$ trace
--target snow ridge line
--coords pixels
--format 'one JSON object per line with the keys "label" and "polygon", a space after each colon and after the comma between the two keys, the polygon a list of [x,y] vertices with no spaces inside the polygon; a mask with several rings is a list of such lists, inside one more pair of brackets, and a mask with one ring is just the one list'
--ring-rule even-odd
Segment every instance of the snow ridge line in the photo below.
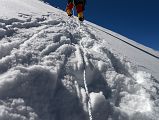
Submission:
{"label": "snow ridge line", "polygon": [[159,59],[159,56],[157,56],[147,51],[132,44],[114,35],[110,33],[98,28],[87,23],[86,22],[87,25],[95,28],[113,37],[131,46],[145,53],[149,54],[149,55],[158,59]]}

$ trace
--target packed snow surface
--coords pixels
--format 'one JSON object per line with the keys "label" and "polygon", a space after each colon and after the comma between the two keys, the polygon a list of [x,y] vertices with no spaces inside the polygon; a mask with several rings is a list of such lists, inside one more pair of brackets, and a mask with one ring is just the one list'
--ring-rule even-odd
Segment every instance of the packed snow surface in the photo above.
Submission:
{"label": "packed snow surface", "polygon": [[80,23],[76,17],[72,18],[67,17],[66,13],[37,0],[0,0],[0,84],[0,120],[91,120],[159,120],[159,59],[156,58],[116,38],[119,38],[145,50],[146,51],[156,56],[159,56],[158,52],[137,43],[109,30],[103,28],[86,21],[84,23]]}

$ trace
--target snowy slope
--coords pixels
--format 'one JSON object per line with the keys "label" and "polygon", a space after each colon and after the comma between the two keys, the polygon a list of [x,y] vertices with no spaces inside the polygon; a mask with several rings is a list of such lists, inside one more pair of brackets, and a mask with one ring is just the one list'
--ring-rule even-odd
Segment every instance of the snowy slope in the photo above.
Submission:
{"label": "snowy slope", "polygon": [[[65,12],[59,10],[37,0],[0,0],[0,5],[1,9],[0,14],[0,120],[159,120],[159,65],[158,52],[137,43],[109,30],[100,27],[86,21],[81,25],[76,18],[68,18]],[[146,53],[118,39],[119,38],[130,43],[146,51],[152,55]]]}

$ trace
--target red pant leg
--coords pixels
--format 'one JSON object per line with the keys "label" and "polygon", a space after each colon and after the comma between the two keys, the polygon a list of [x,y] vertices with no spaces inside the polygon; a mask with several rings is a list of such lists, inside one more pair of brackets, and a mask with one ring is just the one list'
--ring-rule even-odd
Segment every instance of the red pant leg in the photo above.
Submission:
{"label": "red pant leg", "polygon": [[81,3],[77,5],[76,8],[77,13],[83,12],[84,10],[83,3],[82,5]]}
{"label": "red pant leg", "polygon": [[69,8],[69,10],[72,10],[74,5],[72,4],[74,3],[69,3],[68,5],[67,3],[66,12]]}

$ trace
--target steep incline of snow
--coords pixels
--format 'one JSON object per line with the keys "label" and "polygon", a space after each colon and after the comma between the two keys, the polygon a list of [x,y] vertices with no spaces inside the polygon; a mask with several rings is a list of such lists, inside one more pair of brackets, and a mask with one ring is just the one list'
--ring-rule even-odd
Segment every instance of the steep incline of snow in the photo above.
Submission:
{"label": "steep incline of snow", "polygon": [[114,36],[123,40],[124,41],[125,41],[131,44],[144,50],[158,57],[159,57],[159,51],[156,51],[150,48],[136,42],[123,36],[119,34],[109,30],[97,25],[87,21],[88,25],[91,26],[95,27],[99,30],[105,32]]}
{"label": "steep incline of snow", "polygon": [[76,18],[68,18],[65,12],[59,10],[37,0],[0,0],[0,5],[1,9],[0,14],[0,120],[92,120],[119,120],[159,120],[159,64],[159,60],[158,59],[131,46],[104,32],[108,32],[133,44],[157,56],[158,53],[152,50],[125,38],[115,33],[88,22],[80,24]]}
{"label": "steep incline of snow", "polygon": [[[159,80],[158,77],[159,79],[159,59],[155,58],[152,56],[146,53],[131,46],[130,45],[123,42],[118,39],[116,39],[119,38],[127,42],[144,50],[156,56],[157,57],[159,57],[159,52],[155,51],[150,48],[148,48],[144,46],[134,42],[134,41],[129,40],[129,39],[122,36],[118,34],[111,31],[107,30],[103,28],[88,22],[89,25],[96,27],[92,29],[98,30],[95,32],[97,32],[101,39],[103,39],[104,43],[103,41],[104,46],[105,46],[114,53],[117,54],[121,54],[123,58],[125,56],[130,61],[138,66],[138,70],[143,70],[149,72]],[[110,34],[114,35],[112,36],[109,35]],[[112,37],[115,36],[117,37],[118,38]],[[110,33],[108,34],[105,33]]]}
{"label": "steep incline of snow", "polygon": [[[15,18],[22,19],[22,17],[20,16],[26,15],[26,16],[30,15],[35,16],[43,15],[47,14],[47,12],[57,11],[59,10],[55,9],[52,7],[48,5],[42,3],[42,2],[35,0],[1,0],[0,3],[1,8],[0,15],[3,18]],[[25,18],[24,20],[26,20]]]}

